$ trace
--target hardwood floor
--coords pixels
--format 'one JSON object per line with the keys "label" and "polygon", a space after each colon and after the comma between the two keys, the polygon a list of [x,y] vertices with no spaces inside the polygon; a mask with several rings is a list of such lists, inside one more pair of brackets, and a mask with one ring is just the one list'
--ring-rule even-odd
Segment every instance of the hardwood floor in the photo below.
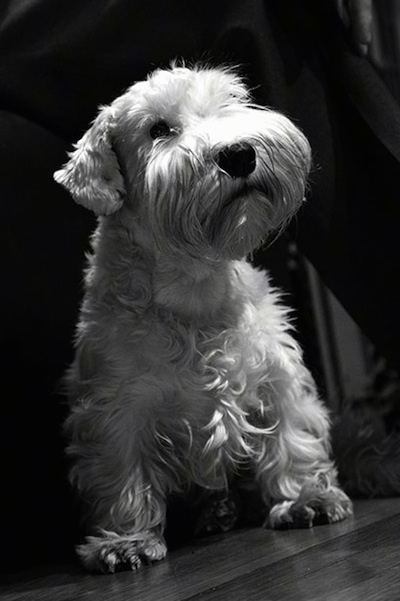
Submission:
{"label": "hardwood floor", "polygon": [[318,526],[311,530],[271,531],[259,529],[239,530],[223,535],[203,539],[188,547],[172,552],[167,559],[155,565],[145,567],[136,573],[124,572],[109,576],[94,576],[83,573],[77,565],[61,566],[56,570],[26,572],[8,577],[7,582],[0,586],[0,601],[123,601],[137,599],[141,601],[369,601],[398,601],[400,597],[400,498],[355,502],[355,518],[332,526]]}

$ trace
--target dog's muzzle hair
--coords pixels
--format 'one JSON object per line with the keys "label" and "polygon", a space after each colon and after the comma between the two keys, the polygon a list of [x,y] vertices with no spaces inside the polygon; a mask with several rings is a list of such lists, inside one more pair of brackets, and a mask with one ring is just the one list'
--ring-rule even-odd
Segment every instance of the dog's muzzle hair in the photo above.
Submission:
{"label": "dog's muzzle hair", "polygon": [[[221,109],[222,117],[218,116],[217,131],[214,135],[215,119],[209,118],[182,132],[179,140],[163,140],[150,154],[146,171],[145,188],[139,196],[147,198],[145,217],[146,228],[150,225],[154,237],[153,244],[159,245],[163,252],[169,252],[172,247],[180,249],[185,241],[185,253],[211,258],[216,257],[238,258],[251,251],[262,243],[270,233],[284,227],[303,201],[306,181],[310,165],[310,150],[307,140],[288,119],[271,111],[247,104],[240,104],[230,108],[228,115],[224,116],[225,110]],[[169,193],[173,181],[174,197]]]}

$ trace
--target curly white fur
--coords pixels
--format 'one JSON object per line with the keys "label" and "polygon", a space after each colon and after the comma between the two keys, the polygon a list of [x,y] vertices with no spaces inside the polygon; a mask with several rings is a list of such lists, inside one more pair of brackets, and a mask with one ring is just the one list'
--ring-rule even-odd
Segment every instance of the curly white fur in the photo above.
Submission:
{"label": "curly white fur", "polygon": [[162,536],[168,495],[196,484],[206,488],[225,489],[238,465],[251,460],[267,504],[273,504],[269,522],[272,526],[293,522],[300,516],[311,522],[317,511],[334,521],[352,513],[350,500],[336,487],[336,470],[329,456],[329,419],[291,332],[289,314],[265,273],[255,270],[243,257],[283,227],[301,205],[310,164],[310,148],[304,135],[283,115],[253,104],[241,79],[232,70],[176,67],[156,71],[145,81],[136,84],[99,113],[91,128],[78,143],[67,164],[54,176],[78,201],[100,215],[85,280],[86,290],[76,335],[76,357],[67,377],[72,408],[66,426],[70,440],[68,451],[73,460],[71,478],[87,506],[86,521],[92,534],[78,550],[87,568],[112,572],[119,563],[137,568],[141,559],[153,560],[165,557],[166,549]]}

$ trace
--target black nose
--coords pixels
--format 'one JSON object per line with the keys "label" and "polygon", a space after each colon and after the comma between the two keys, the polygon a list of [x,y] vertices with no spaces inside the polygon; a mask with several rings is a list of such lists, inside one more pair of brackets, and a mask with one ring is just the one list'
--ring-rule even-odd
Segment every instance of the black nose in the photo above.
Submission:
{"label": "black nose", "polygon": [[218,153],[216,160],[217,165],[224,171],[234,178],[247,176],[253,172],[256,166],[256,154],[254,149],[249,143],[237,143],[223,149],[223,150]]}

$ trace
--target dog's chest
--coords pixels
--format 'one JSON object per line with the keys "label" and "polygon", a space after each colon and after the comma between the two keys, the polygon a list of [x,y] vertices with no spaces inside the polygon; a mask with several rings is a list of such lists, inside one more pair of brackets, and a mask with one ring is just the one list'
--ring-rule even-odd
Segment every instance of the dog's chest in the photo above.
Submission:
{"label": "dog's chest", "polygon": [[279,295],[271,286],[265,273],[254,269],[250,264],[244,261],[234,261],[229,266],[229,282],[219,313],[209,319],[182,319],[166,307],[154,305],[145,322],[132,324],[132,333],[127,327],[129,338],[132,342],[130,349],[136,360],[142,363],[166,389],[173,390],[174,396],[182,400],[182,405],[185,409],[199,405],[211,410],[216,400],[223,398],[246,404],[253,404],[252,397],[268,375],[268,370],[287,335],[286,314],[279,301]]}
{"label": "dog's chest", "polygon": [[[162,387],[169,392],[163,396],[163,404],[154,415],[154,430],[163,450],[169,457],[168,461],[173,466],[184,464],[187,470],[191,471],[193,480],[200,484],[207,482],[223,483],[226,472],[241,457],[251,455],[257,447],[257,427],[273,427],[273,421],[267,421],[260,415],[269,403],[265,396],[268,385],[270,359],[267,330],[257,323],[257,311],[250,306],[234,327],[219,329],[209,326],[200,329],[192,325],[181,329],[166,323],[161,338],[174,340],[174,350],[171,355],[172,345],[167,346],[169,359],[164,358],[155,368],[159,375]],[[274,414],[270,412],[267,420],[274,420]]]}
{"label": "dog's chest", "polygon": [[222,402],[233,404],[245,408],[252,408],[259,405],[260,388],[265,385],[273,359],[279,336],[279,330],[277,326],[281,320],[275,301],[267,291],[262,300],[255,298],[253,302],[249,297],[250,290],[247,295],[233,299],[232,305],[226,304],[226,310],[231,312],[230,316],[225,315],[221,322],[204,324],[194,323],[185,323],[165,317],[159,311],[157,323],[153,325],[152,340],[148,339],[149,350],[154,371],[170,388],[173,398],[174,408],[188,417],[192,416],[203,421],[209,420],[218,406]]}

